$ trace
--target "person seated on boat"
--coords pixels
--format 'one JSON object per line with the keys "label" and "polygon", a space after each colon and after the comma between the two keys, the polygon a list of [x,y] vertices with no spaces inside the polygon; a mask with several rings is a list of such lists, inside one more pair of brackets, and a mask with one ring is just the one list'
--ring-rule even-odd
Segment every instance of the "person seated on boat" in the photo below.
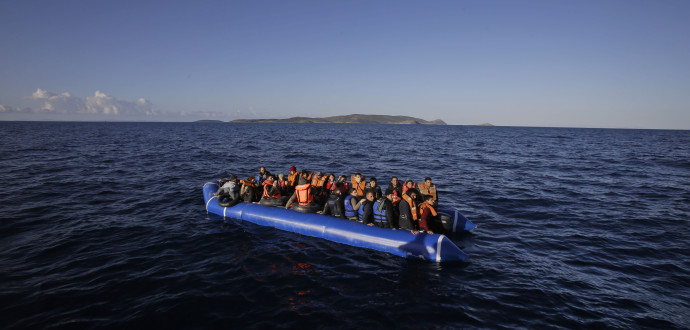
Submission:
{"label": "person seated on boat", "polygon": [[325,188],[329,193],[334,189],[336,188],[335,185],[337,182],[334,174],[332,173],[327,175],[327,179],[325,184]]}
{"label": "person seated on boat", "polygon": [[294,194],[290,198],[287,202],[285,207],[286,209],[290,208],[295,200],[296,200],[299,206],[300,211],[301,213],[303,209],[306,212],[316,212],[319,207],[314,201],[314,190],[309,181],[304,178],[300,178],[300,185],[296,186]]}
{"label": "person seated on boat", "polygon": [[301,172],[297,172],[295,166],[291,166],[289,170],[291,170],[290,171],[287,177],[287,191],[286,191],[290,196],[294,191],[294,187],[298,184],[298,180],[301,174]]}
{"label": "person seated on boat", "polygon": [[357,195],[357,188],[351,187],[349,191],[349,195],[345,197],[344,202],[345,217],[350,220],[358,221],[358,217],[357,212],[361,204],[360,198]]}
{"label": "person seated on boat", "polygon": [[375,177],[371,177],[369,181],[366,185],[366,189],[369,189],[373,191],[375,200],[376,200],[382,197],[382,192],[381,187],[377,184],[377,180]]}
{"label": "person seated on boat", "polygon": [[337,187],[334,187],[330,192],[328,200],[325,204],[323,210],[316,213],[333,216],[335,217],[344,218],[344,201],[341,190]]}
{"label": "person seated on boat", "polygon": [[256,176],[256,180],[257,184],[261,185],[271,174],[263,165],[262,167],[261,165],[259,174]]}
{"label": "person seated on boat", "polygon": [[402,194],[402,186],[396,176],[393,176],[389,185],[386,190],[386,195],[388,195],[391,191],[394,195],[394,199],[393,197],[392,203],[396,210],[398,205],[401,200]]}
{"label": "person seated on boat", "polygon": [[416,228],[419,217],[416,199],[418,194],[416,189],[411,188],[403,194],[402,199],[403,199],[399,204],[399,218],[398,220],[399,228],[409,230],[414,234],[418,234]]}
{"label": "person seated on boat", "polygon": [[433,233],[431,229],[433,225],[432,219],[438,215],[433,206],[434,200],[431,195],[424,195],[424,202],[420,204],[419,208],[420,212],[419,223],[419,229],[433,235]]}
{"label": "person seated on boat", "polygon": [[[426,196],[428,195],[433,197],[433,201],[432,206],[437,207],[438,205],[438,196],[436,188],[436,185],[432,183],[432,179],[430,177],[426,177],[424,183],[419,185],[419,191],[422,196]],[[423,199],[426,200],[426,198]]]}
{"label": "person seated on boat", "polygon": [[267,179],[263,183],[263,194],[262,198],[260,202],[262,205],[275,206],[281,206],[285,203],[285,199],[281,195],[279,186],[277,181],[273,175],[269,175]]}
{"label": "person seated on boat", "polygon": [[305,169],[303,169],[301,173],[300,177],[298,181],[298,185],[306,184],[307,183],[311,183],[311,182],[313,175],[313,171],[308,171]]}
{"label": "person seated on boat", "polygon": [[370,190],[365,190],[365,197],[362,201],[359,207],[357,212],[358,216],[358,221],[367,225],[372,226],[374,225],[374,214],[373,207],[375,199],[374,198],[374,191]]}
{"label": "person seated on boat", "polygon": [[214,195],[218,197],[218,202],[221,206],[230,207],[235,205],[241,201],[240,194],[240,188],[237,183],[237,179],[236,175],[231,175],[229,179],[221,180],[222,185]]}
{"label": "person seated on boat", "polygon": [[257,189],[255,182],[255,178],[250,176],[245,180],[241,180],[242,186],[240,190],[240,195],[243,201],[249,203],[259,200],[255,198]]}
{"label": "person seated on boat", "polygon": [[394,196],[392,192],[387,191],[387,195],[383,196],[376,201],[373,206],[373,217],[375,225],[381,228],[390,228],[394,230],[397,228],[397,220],[392,202]]}
{"label": "person seated on boat", "polygon": [[408,189],[415,188],[416,188],[415,182],[410,179],[409,179],[405,181],[405,183],[402,188],[402,193],[404,194],[406,193]]}
{"label": "person seated on boat", "polygon": [[286,196],[288,195],[287,190],[287,179],[286,181],[285,176],[283,173],[279,173],[281,174],[278,174],[277,185],[282,195]]}
{"label": "person seated on boat", "polygon": [[357,191],[357,196],[360,197],[364,197],[364,191],[366,187],[366,184],[365,177],[360,174],[361,173],[355,173],[357,174],[351,176],[351,181],[352,187],[356,189]]}
{"label": "person seated on boat", "polygon": [[327,199],[328,195],[325,189],[325,184],[328,177],[323,173],[319,171],[313,175],[311,180],[311,184],[314,189],[314,196],[316,203],[320,204],[324,204]]}
{"label": "person seated on boat", "polygon": [[342,185],[340,187],[342,195],[345,196],[349,194],[350,184],[346,181],[347,179],[345,175],[340,175],[337,180],[338,183],[342,183]]}

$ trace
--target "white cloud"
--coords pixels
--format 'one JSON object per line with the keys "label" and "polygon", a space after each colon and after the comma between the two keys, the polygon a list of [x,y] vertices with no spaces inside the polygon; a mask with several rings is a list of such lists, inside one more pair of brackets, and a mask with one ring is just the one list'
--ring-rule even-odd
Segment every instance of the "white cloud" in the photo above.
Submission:
{"label": "white cloud", "polygon": [[91,96],[85,98],[85,99],[71,95],[69,92],[65,92],[57,94],[38,88],[30,98],[35,100],[42,101],[43,105],[38,112],[42,112],[72,114],[97,114],[110,116],[129,115],[139,115],[148,116],[156,114],[152,104],[143,97],[135,101],[120,100],[98,90]]}

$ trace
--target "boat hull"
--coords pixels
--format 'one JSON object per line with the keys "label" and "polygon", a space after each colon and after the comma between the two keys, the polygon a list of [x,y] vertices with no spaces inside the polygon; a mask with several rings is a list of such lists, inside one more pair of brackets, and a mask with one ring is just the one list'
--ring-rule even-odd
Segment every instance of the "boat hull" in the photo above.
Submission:
{"label": "boat hull", "polygon": [[269,207],[251,203],[240,203],[231,207],[223,207],[217,204],[217,199],[213,194],[218,190],[218,183],[210,182],[204,185],[203,193],[207,211],[227,218],[239,219],[261,225],[310,236],[317,237],[352,246],[367,248],[385,252],[407,258],[419,258],[435,262],[458,261],[466,260],[468,256],[449,239],[445,235],[421,233],[416,235],[406,230],[394,230],[365,225],[361,223],[319,214],[307,213],[301,213],[279,207]]}

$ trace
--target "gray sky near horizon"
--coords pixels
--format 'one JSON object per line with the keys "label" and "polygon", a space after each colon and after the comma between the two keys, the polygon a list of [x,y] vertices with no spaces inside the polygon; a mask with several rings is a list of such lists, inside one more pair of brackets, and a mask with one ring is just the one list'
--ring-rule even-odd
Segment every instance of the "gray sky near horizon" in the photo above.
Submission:
{"label": "gray sky near horizon", "polygon": [[114,120],[189,121],[202,119],[283,118],[295,116],[319,117],[358,113],[414,116],[427,120],[442,119],[449,124],[481,124],[534,126],[690,129],[690,0],[533,1],[217,1],[8,1],[0,2],[0,120]]}

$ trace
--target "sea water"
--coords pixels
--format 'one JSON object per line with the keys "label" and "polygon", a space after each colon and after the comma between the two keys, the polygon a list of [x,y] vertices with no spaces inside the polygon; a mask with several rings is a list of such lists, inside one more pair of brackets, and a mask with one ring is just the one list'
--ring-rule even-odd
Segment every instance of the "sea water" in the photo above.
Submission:
{"label": "sea water", "polygon": [[[4,329],[57,327],[174,328],[427,328],[431,327],[572,328],[690,328],[690,131],[399,125],[322,124],[144,123],[0,122],[0,327]],[[273,173],[286,173],[292,164],[301,169],[349,175],[359,172],[368,178],[374,176],[385,189],[391,176],[418,181],[430,176],[437,185],[441,204],[458,209],[480,227],[470,233],[450,237],[470,256],[467,262],[439,264],[408,259],[207,214],[201,191],[203,183],[233,174],[241,178],[256,175],[261,165]]]}

